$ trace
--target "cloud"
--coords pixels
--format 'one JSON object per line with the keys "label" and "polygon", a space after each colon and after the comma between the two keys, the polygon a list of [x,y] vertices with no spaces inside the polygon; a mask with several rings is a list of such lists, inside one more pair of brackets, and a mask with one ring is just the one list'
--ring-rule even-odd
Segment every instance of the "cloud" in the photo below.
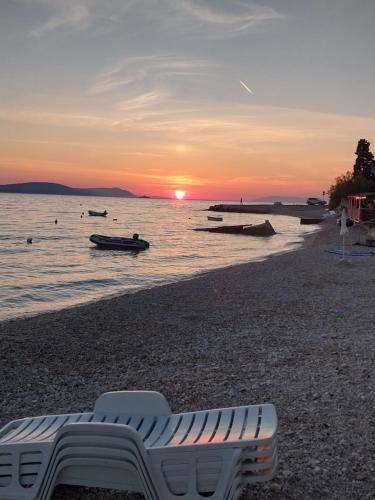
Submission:
{"label": "cloud", "polygon": [[55,3],[55,5],[59,5],[58,12],[47,20],[47,21],[31,31],[31,35],[37,37],[41,37],[53,31],[58,30],[85,29],[90,23],[90,14],[87,6],[83,3],[75,2],[77,3],[62,2],[59,4]]}
{"label": "cloud", "polygon": [[127,27],[132,29],[133,24],[125,25],[125,17],[129,14],[131,24],[133,19],[142,20],[142,24],[159,31],[161,26],[166,32],[191,33],[200,33],[205,36],[213,35],[212,30],[218,35],[234,34],[245,30],[255,25],[287,17],[271,7],[246,1],[228,0],[106,0],[19,0],[30,6],[43,7],[49,17],[30,32],[32,36],[41,37],[56,31],[66,31],[83,30],[91,27],[95,28],[97,34],[102,34],[117,28],[125,29]]}
{"label": "cloud", "polygon": [[44,125],[60,127],[79,128],[115,128],[119,123],[119,121],[110,117],[106,117],[102,116],[70,112],[50,111],[45,111],[37,109],[2,109],[0,112],[0,119],[11,122],[17,122],[38,125]]}
{"label": "cloud", "polygon": [[137,173],[137,177],[145,178],[149,180],[161,181],[160,183],[161,185],[170,187],[173,186],[178,186],[182,185],[187,186],[201,186],[206,185],[209,181],[203,178],[198,178],[193,176],[189,174],[171,175],[163,175],[147,174]]}
{"label": "cloud", "polygon": [[158,106],[165,97],[167,97],[168,94],[155,90],[142,94],[136,96],[120,102],[117,106],[118,109],[124,111],[132,111],[141,110],[155,106]]}
{"label": "cloud", "polygon": [[29,6],[33,5],[37,7],[43,7],[48,15],[47,20],[41,23],[29,33],[35,37],[40,37],[56,31],[75,31],[84,30],[95,25],[97,32],[106,32],[109,26],[113,27],[121,22],[123,18],[134,4],[134,0],[107,0],[104,2],[101,0],[21,0]]}
{"label": "cloud", "polygon": [[[367,117],[338,115],[314,112],[305,110],[251,105],[223,106],[218,110],[203,102],[198,110],[191,109],[185,103],[176,101],[162,106],[156,106],[160,95],[150,92],[123,102],[123,109],[109,110],[101,114],[87,114],[71,111],[48,111],[37,109],[0,109],[0,119],[10,123],[14,122],[37,126],[65,128],[65,138],[76,140],[76,129],[80,129],[100,133],[104,131],[125,133],[127,138],[123,153],[129,151],[168,155],[176,149],[175,145],[184,144],[189,154],[198,157],[205,157],[215,151],[219,151],[240,157],[247,154],[260,154],[267,153],[270,147],[276,145],[279,156],[291,150],[296,152],[307,148],[316,149],[316,144],[325,145],[334,143],[347,144],[355,137],[361,137],[366,131],[375,129],[375,120]],[[118,142],[115,134],[113,142]]]}
{"label": "cloud", "polygon": [[240,31],[259,23],[285,17],[270,7],[258,5],[254,3],[239,2],[234,0],[220,4],[217,0],[213,1],[205,0],[206,1],[180,0],[177,2],[170,0],[166,0],[171,4],[175,5],[179,9],[199,21],[209,24],[225,26],[229,26],[233,31]]}
{"label": "cloud", "polygon": [[184,59],[169,55],[154,55],[152,56],[140,56],[126,59],[117,63],[110,69],[100,73],[89,87],[87,93],[92,95],[110,92],[121,87],[129,86],[141,82],[145,82],[148,86],[152,86],[155,82],[168,81],[175,78],[185,78],[199,75],[204,73],[209,68],[213,66],[212,62],[205,60],[192,60]]}

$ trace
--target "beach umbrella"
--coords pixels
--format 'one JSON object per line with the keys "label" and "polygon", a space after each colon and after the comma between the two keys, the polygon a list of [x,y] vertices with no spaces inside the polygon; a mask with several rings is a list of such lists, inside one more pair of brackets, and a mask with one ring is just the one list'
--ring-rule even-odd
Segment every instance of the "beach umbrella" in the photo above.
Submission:
{"label": "beach umbrella", "polygon": [[344,208],[343,207],[341,215],[341,219],[340,236],[342,236],[343,240],[342,246],[343,252],[343,258],[344,260],[345,250],[345,236],[348,232],[348,229],[346,223],[347,218],[346,213],[346,209]]}

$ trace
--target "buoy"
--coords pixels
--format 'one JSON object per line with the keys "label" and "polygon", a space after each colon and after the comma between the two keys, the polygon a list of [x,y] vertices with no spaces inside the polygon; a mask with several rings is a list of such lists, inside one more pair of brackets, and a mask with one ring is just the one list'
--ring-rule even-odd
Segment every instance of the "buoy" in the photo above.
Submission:
{"label": "buoy", "polygon": [[83,218],[83,215],[81,215],[80,218]]}
{"label": "buoy", "polygon": [[59,223],[58,222],[58,221],[59,220],[55,219],[55,224]]}
{"label": "buoy", "polygon": [[28,244],[32,244],[32,238],[27,238],[27,242]]}
{"label": "buoy", "polygon": [[117,221],[117,218],[114,218],[113,221]]}

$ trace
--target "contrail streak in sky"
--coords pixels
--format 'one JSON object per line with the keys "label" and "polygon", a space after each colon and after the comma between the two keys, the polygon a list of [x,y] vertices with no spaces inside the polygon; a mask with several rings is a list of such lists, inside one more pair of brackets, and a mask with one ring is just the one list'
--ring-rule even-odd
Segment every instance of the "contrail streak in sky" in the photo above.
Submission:
{"label": "contrail streak in sky", "polygon": [[240,84],[251,94],[253,94],[253,92],[244,82],[240,80]]}

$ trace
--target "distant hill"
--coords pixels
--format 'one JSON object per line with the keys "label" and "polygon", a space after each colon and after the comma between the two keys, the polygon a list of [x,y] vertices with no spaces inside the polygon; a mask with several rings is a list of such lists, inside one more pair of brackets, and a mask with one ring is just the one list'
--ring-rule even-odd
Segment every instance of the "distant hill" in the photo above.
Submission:
{"label": "distant hill", "polygon": [[117,197],[137,197],[134,194],[126,190],[124,190],[120,188],[86,188],[83,190],[95,196]]}
{"label": "distant hill", "polygon": [[272,195],[273,196],[261,197],[251,201],[258,202],[272,202],[279,201],[285,203],[303,203],[303,205],[306,201],[307,197],[286,196],[282,196]]}
{"label": "distant hill", "polygon": [[0,192],[11,193],[37,194],[60,195],[92,196],[121,197],[137,197],[132,192],[118,188],[74,188],[60,184],[44,182],[30,182],[28,183],[24,183],[0,185]]}

